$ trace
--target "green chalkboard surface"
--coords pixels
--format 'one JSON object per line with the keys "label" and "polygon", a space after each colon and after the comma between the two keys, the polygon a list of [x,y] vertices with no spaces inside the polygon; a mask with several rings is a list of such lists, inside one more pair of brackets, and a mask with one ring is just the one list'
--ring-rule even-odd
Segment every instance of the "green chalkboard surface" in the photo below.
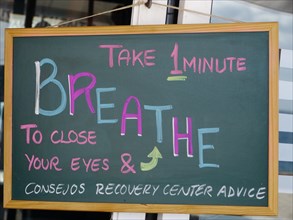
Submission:
{"label": "green chalkboard surface", "polygon": [[[7,151],[5,165],[6,207],[58,209],[72,209],[110,211],[170,212],[272,214],[276,212],[276,184],[277,142],[277,63],[277,23],[256,23],[250,24],[216,25],[194,25],[130,27],[117,27],[116,32],[109,28],[79,28],[7,30],[6,70],[5,125]],[[212,211],[200,210],[202,206]],[[182,212],[178,207],[186,207]],[[232,206],[237,211],[230,211]]]}

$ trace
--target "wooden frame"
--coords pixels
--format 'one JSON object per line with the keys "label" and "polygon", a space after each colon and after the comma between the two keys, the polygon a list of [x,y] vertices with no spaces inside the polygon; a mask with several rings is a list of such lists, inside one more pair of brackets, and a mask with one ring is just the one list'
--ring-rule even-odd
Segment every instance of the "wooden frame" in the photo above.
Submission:
{"label": "wooden frame", "polygon": [[[22,29],[7,29],[5,35],[5,87],[4,144],[5,149],[4,162],[4,208],[36,209],[65,210],[95,211],[116,212],[137,212],[160,213],[179,213],[202,214],[220,214],[243,215],[276,215],[278,208],[278,67],[279,69],[278,60],[279,53],[278,46],[278,23],[238,23],[225,25],[219,24],[197,25],[169,25],[147,26],[107,27],[65,28]],[[12,173],[13,169],[12,164],[12,94],[13,72],[13,40],[18,37],[51,36],[74,36],[97,35],[119,35],[163,33],[167,34],[178,33],[208,33],[221,32],[227,33],[232,32],[269,32],[269,133],[269,149],[268,168],[269,172],[268,189],[268,207],[236,206],[186,205],[145,204],[98,203],[62,202],[21,201],[12,199]]]}

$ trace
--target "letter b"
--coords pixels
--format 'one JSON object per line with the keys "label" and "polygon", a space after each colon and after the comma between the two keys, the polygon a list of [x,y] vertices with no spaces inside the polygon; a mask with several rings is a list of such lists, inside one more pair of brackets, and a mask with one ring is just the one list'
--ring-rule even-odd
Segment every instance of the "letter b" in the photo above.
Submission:
{"label": "letter b", "polygon": [[[60,82],[60,81],[56,80],[55,78],[57,74],[57,67],[56,63],[52,60],[48,58],[45,58],[40,61],[41,62],[37,61],[35,62],[36,72],[36,84],[35,105],[35,114],[39,114],[47,116],[52,116],[56,115],[60,113],[65,109],[66,105],[66,93],[64,88]],[[52,110],[45,110],[41,108],[40,107],[40,90],[48,84],[51,83],[55,84],[60,91],[61,95],[61,100],[59,105],[56,109]],[[48,64],[52,66],[53,70],[50,76],[41,83],[40,82],[41,68],[44,64]]]}

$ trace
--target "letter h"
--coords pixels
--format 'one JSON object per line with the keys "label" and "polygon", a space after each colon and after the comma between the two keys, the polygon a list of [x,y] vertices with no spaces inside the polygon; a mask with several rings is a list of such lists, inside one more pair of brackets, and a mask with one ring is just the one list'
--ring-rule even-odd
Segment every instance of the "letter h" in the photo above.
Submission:
{"label": "letter h", "polygon": [[188,117],[186,119],[186,132],[188,133],[178,133],[178,118],[174,117],[173,117],[172,121],[173,129],[173,153],[175,157],[179,156],[179,140],[186,139],[187,141],[187,156],[189,157],[193,157],[193,153],[192,138],[192,119]]}

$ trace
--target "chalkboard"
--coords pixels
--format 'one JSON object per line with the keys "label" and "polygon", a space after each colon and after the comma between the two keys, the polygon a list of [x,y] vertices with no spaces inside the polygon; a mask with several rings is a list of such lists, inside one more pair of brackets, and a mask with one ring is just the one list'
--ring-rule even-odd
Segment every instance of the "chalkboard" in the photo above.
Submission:
{"label": "chalkboard", "polygon": [[13,208],[143,212],[266,215],[273,215],[277,213],[278,137],[278,36],[278,23],[248,23],[238,24],[143,26],[33,29],[6,29],[5,98],[5,207]]}

